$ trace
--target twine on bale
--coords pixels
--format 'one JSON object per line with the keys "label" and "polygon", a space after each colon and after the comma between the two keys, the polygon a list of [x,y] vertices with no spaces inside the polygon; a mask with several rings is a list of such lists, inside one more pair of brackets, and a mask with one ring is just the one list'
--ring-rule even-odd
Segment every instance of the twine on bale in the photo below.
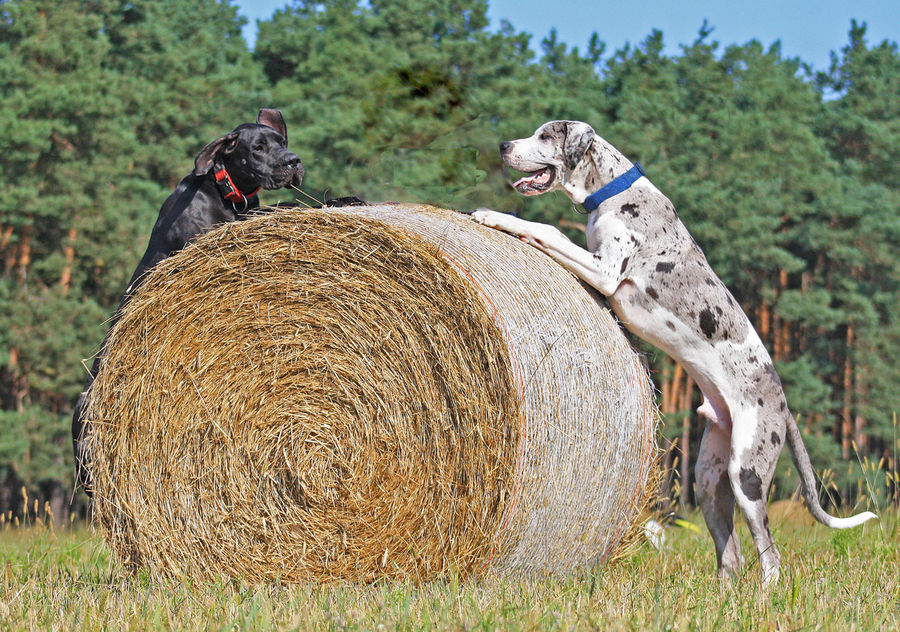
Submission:
{"label": "twine on bale", "polygon": [[453,569],[466,575],[492,568],[562,571],[608,557],[638,516],[654,448],[655,406],[645,369],[608,313],[587,290],[539,252],[454,213],[426,207],[384,205],[320,211],[281,211],[217,229],[154,268],[113,329],[87,414],[93,425],[95,520],[110,545],[124,563],[163,575],[236,576],[250,581],[403,578],[427,580]]}

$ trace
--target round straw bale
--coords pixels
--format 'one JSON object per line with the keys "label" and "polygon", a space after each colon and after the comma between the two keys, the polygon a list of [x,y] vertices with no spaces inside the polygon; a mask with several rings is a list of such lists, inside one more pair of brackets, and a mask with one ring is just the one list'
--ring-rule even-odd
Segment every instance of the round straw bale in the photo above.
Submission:
{"label": "round straw bale", "polygon": [[214,230],[153,269],[111,331],[106,354],[90,397],[95,522],[120,560],[162,575],[236,576],[250,581],[371,580],[384,576],[427,580],[453,569],[465,576],[492,568],[560,572],[606,559],[638,517],[654,456],[655,405],[646,369],[597,295],[538,251],[449,210],[392,204],[327,210],[280,210]]}

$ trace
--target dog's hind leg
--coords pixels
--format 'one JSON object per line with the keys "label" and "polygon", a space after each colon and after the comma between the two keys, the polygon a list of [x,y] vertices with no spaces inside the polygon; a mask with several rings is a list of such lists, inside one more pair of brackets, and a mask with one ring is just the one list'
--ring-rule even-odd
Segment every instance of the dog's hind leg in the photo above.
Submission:
{"label": "dog's hind leg", "polygon": [[778,579],[781,556],[775,546],[769,527],[766,502],[768,490],[774,475],[778,454],[769,443],[769,433],[779,435],[778,448],[783,441],[784,428],[771,427],[752,411],[735,414],[733,432],[742,431],[744,441],[733,441],[728,471],[735,499],[745,518],[758,552],[763,581],[763,585],[770,585]]}
{"label": "dog's hind leg", "polygon": [[708,528],[715,544],[719,574],[723,578],[729,578],[738,572],[742,564],[739,542],[734,524],[734,508],[735,500],[729,477],[728,468],[730,449],[730,429],[721,423],[712,420],[707,422],[702,438],[695,469],[696,490],[698,500]]}

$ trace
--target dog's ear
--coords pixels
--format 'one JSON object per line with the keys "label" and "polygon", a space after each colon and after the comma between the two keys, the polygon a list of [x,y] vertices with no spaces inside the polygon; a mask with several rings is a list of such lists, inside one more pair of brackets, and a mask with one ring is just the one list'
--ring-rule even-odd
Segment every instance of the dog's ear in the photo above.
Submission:
{"label": "dog's ear", "polygon": [[288,137],[286,125],[280,110],[274,109],[264,108],[259,111],[257,119],[258,124],[267,126],[272,128],[285,138],[287,142]]}
{"label": "dog's ear", "polygon": [[216,157],[220,153],[226,154],[231,152],[236,145],[236,143],[240,132],[234,131],[224,136],[219,138],[211,142],[202,149],[195,158],[195,164],[194,175],[199,176],[205,175],[212,167]]}
{"label": "dog's ear", "polygon": [[589,148],[595,136],[595,132],[588,124],[575,121],[569,121],[566,126],[566,135],[564,145],[564,159],[566,166],[569,170],[573,170],[582,159]]}

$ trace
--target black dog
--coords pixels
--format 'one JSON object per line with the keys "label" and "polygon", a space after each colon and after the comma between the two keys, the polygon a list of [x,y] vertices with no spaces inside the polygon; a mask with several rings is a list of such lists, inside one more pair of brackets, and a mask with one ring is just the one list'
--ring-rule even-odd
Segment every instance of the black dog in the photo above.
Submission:
{"label": "black dog", "polygon": [[[272,190],[290,186],[300,187],[304,173],[300,158],[286,149],[288,140],[286,126],[280,111],[273,109],[260,109],[256,124],[242,124],[226,135],[211,142],[197,154],[194,171],[183,179],[163,204],[151,233],[147,249],[139,263],[120,302],[119,309],[112,320],[113,324],[149,269],[179,250],[196,237],[223,223],[245,219],[260,204],[257,194],[260,189]],[[106,343],[105,339],[74,410],[72,428],[77,478],[90,496],[91,490],[89,445],[84,441],[91,428],[82,417],[87,403],[86,393],[98,374]]]}

